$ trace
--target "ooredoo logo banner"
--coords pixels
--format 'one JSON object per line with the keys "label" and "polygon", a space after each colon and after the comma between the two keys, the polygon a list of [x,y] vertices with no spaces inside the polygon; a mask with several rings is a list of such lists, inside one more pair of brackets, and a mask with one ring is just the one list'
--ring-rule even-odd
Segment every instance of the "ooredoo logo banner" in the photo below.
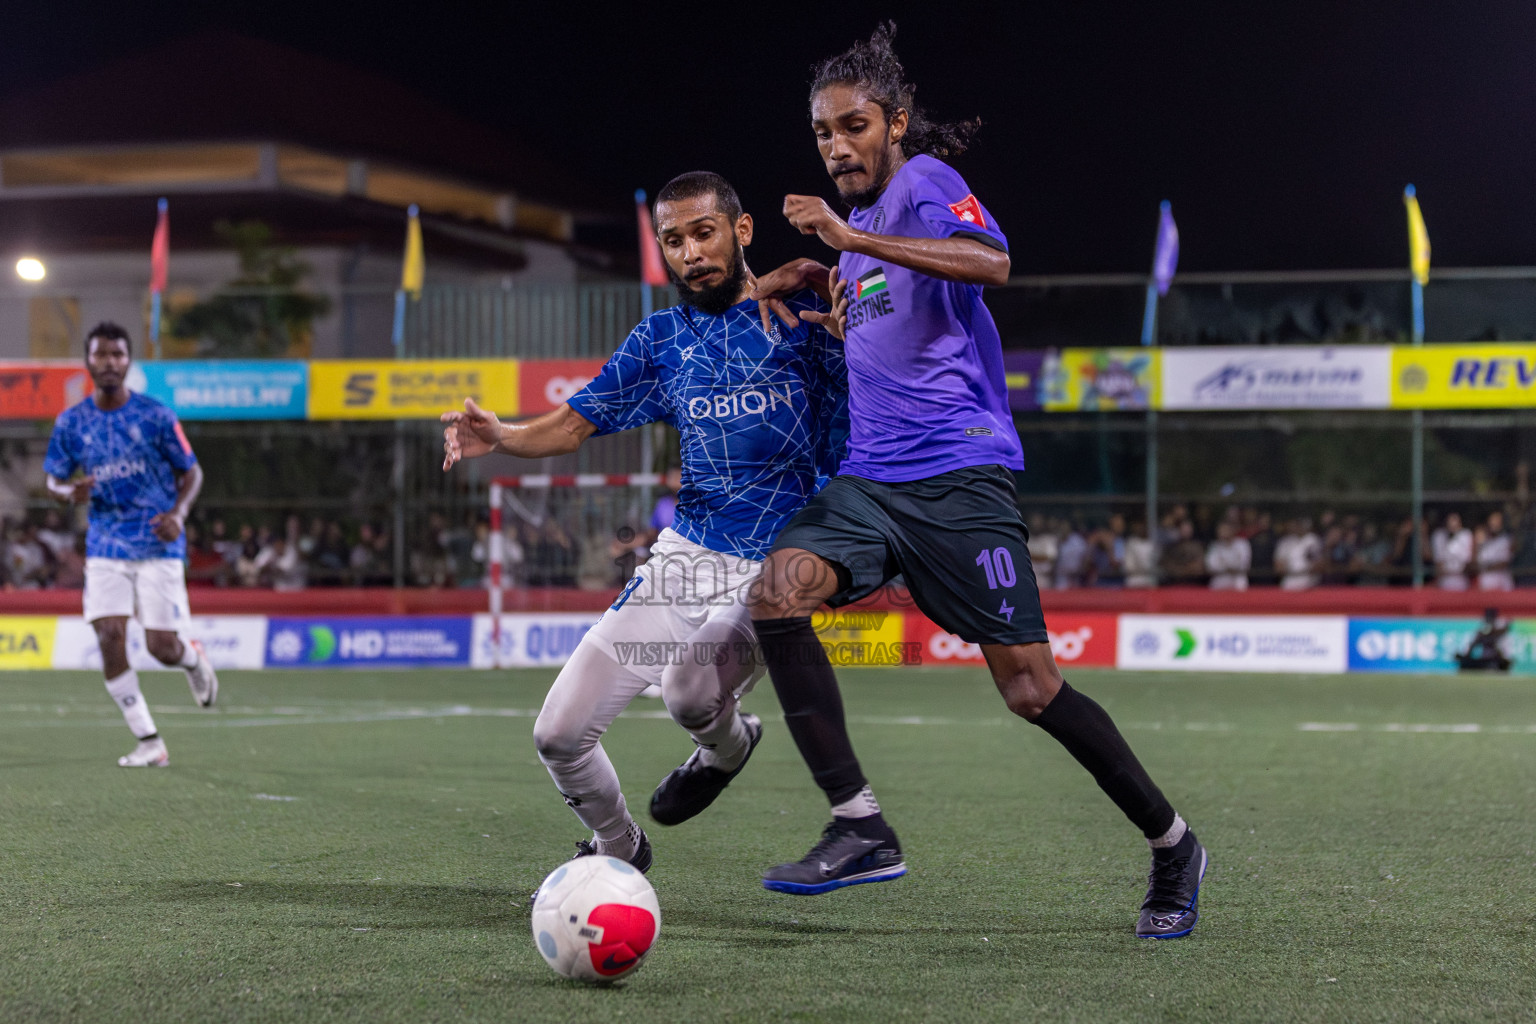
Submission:
{"label": "ooredoo logo banner", "polygon": [[[1117,615],[1104,613],[1051,614],[1046,625],[1054,659],[1062,666],[1074,665],[1098,667],[1114,667],[1116,656]],[[908,611],[906,615],[906,643],[914,645],[922,665],[969,664],[985,664],[980,645],[968,642],[945,630],[918,613]]]}
{"label": "ooredoo logo banner", "polygon": [[542,414],[556,409],[594,379],[604,364],[603,359],[525,360],[520,365],[519,396],[519,413],[524,416]]}

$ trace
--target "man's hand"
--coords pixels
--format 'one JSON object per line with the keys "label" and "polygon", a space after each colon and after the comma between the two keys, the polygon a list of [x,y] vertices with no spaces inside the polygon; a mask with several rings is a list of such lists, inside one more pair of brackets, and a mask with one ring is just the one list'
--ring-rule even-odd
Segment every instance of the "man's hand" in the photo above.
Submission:
{"label": "man's hand", "polygon": [[750,297],[758,302],[762,326],[765,333],[770,331],[770,315],[775,315],[791,330],[799,326],[799,321],[782,299],[799,291],[809,288],[826,300],[831,301],[827,267],[810,259],[796,259],[756,279]]}
{"label": "man's hand", "polygon": [[173,510],[155,515],[150,522],[155,534],[162,542],[171,543],[177,540],[181,535],[184,525],[184,515]]}
{"label": "man's hand", "polygon": [[465,412],[448,412],[441,415],[440,420],[447,425],[444,430],[444,453],[443,471],[447,471],[461,459],[481,457],[491,452],[503,436],[503,428],[496,415],[479,407],[472,398],[465,398]]}
{"label": "man's hand", "polygon": [[68,500],[74,503],[84,503],[89,501],[94,482],[93,476],[84,475],[73,482],[70,488]]}
{"label": "man's hand", "polygon": [[839,251],[846,251],[851,244],[852,228],[819,197],[788,195],[785,200],[783,214],[797,230],[806,235],[815,234],[826,244]]}
{"label": "man's hand", "polygon": [[824,313],[808,310],[802,314],[806,321],[820,325],[839,340],[846,340],[846,325],[849,302],[847,291],[847,282],[840,277],[839,268],[835,266],[831,269],[828,279],[831,293],[831,311]]}

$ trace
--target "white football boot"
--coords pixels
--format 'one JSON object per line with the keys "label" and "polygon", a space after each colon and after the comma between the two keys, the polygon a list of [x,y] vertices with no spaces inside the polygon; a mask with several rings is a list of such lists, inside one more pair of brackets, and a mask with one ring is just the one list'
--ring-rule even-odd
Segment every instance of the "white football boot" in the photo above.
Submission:
{"label": "white football boot", "polygon": [[141,740],[133,751],[118,759],[118,766],[123,767],[164,767],[169,765],[168,751],[162,738],[157,737],[147,740]]}
{"label": "white football boot", "polygon": [[185,670],[191,692],[196,702],[203,708],[213,707],[218,695],[218,679],[204,648],[199,640],[189,640],[189,645],[198,653],[198,663],[194,668]]}

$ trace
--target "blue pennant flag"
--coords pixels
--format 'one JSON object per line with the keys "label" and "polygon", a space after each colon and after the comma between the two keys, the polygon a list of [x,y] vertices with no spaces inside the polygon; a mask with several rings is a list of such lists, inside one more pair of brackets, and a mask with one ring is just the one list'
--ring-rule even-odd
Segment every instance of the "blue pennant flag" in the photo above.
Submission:
{"label": "blue pennant flag", "polygon": [[1177,226],[1171,213],[1171,203],[1165,199],[1160,206],[1160,217],[1153,264],[1153,276],[1159,296],[1166,296],[1177,267],[1179,251],[1179,236]]}

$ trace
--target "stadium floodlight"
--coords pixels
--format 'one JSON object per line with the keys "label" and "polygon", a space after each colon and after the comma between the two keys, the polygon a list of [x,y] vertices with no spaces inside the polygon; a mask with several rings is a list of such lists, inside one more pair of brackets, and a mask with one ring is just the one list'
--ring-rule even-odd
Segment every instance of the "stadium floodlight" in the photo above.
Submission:
{"label": "stadium floodlight", "polygon": [[16,262],[16,273],[22,279],[29,282],[37,282],[43,280],[46,275],[46,268],[42,261],[34,257],[23,257]]}

